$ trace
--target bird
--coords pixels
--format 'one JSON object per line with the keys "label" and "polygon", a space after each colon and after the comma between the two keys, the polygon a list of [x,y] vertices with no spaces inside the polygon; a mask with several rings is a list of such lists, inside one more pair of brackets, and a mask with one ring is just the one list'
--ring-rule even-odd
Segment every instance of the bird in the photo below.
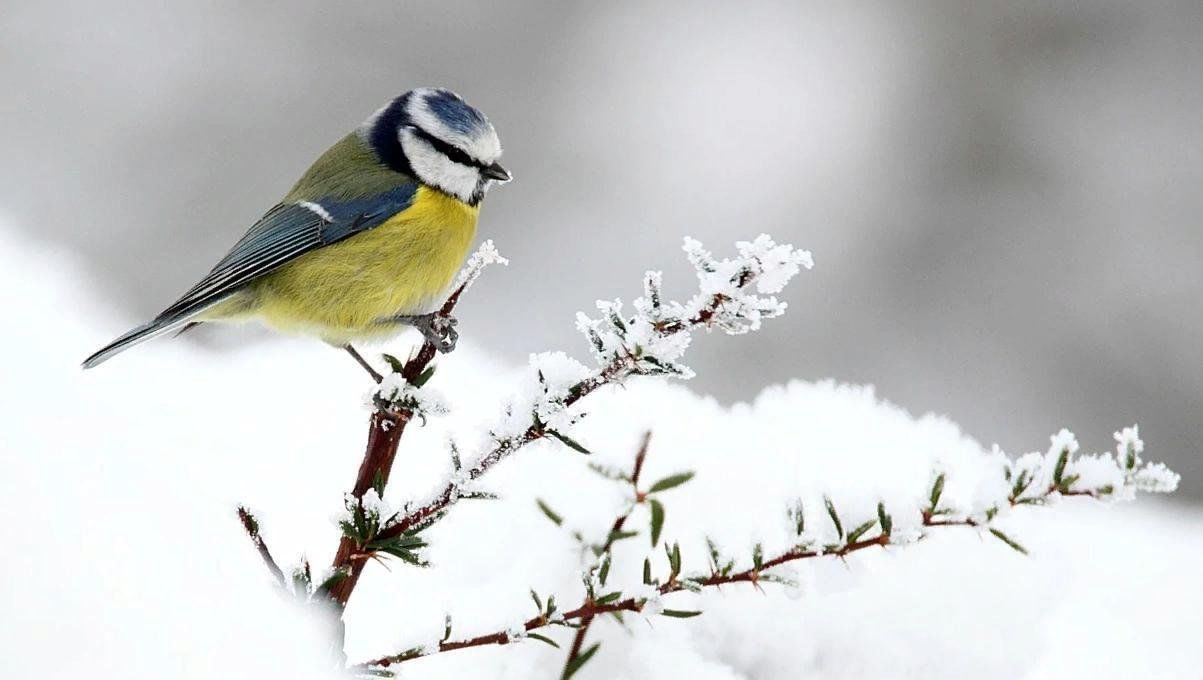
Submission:
{"label": "bird", "polygon": [[85,359],[81,366],[92,368],[134,345],[173,331],[182,332],[202,323],[258,321],[276,331],[314,336],[346,351],[379,382],[379,376],[351,342],[383,340],[412,325],[441,352],[453,351],[458,337],[454,319],[434,313],[474,241],[481,201],[492,186],[511,181],[512,175],[498,163],[503,149],[490,120],[453,91],[440,88],[416,88],[395,97],[322,154],[279,202],[255,222],[208,274],[152,320],[126,332]]}

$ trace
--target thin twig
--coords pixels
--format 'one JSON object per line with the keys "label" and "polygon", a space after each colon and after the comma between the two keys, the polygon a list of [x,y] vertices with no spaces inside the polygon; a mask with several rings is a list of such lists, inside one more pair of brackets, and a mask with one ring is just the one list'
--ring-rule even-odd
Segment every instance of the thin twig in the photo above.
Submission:
{"label": "thin twig", "polygon": [[[823,556],[840,557],[867,548],[889,545],[889,538],[885,534],[848,544],[837,550],[823,552],[803,550],[792,550],[764,562],[760,569],[751,569],[726,575],[716,574],[694,580],[701,585],[711,587],[743,582],[758,583],[764,570],[789,562]],[[589,602],[562,614],[560,618],[553,621],[545,616],[535,617],[524,622],[523,627],[528,632],[564,622],[580,621],[581,625],[603,614],[621,611],[640,612],[646,601],[632,597],[604,604]],[[506,644],[511,641],[511,635],[505,630],[472,638],[440,642],[435,650],[425,651],[417,649],[390,656],[383,657],[359,664],[360,667],[386,667],[425,656],[454,650],[487,645]],[[663,595],[686,590],[687,586],[677,579],[658,586],[658,592]]]}
{"label": "thin twig", "polygon": [[247,508],[240,505],[237,509],[239,518],[248,536],[255,546],[263,562],[280,587],[286,587],[286,580],[282,571],[272,556],[260,533],[260,529],[257,520]]}
{"label": "thin twig", "polygon": [[[875,547],[885,547],[891,544],[890,534],[882,532],[873,537],[847,543],[837,548],[818,550],[807,547],[796,547],[764,561],[759,566],[736,572],[723,574],[716,571],[708,575],[684,578],[671,578],[657,587],[657,593],[664,595],[700,587],[709,588],[738,583],[749,583],[756,587],[766,576],[765,572],[775,567],[792,562],[823,557],[842,558],[852,553]],[[544,615],[527,620],[523,625],[527,632],[550,626],[579,622],[576,635],[583,645],[584,637],[582,632],[596,617],[607,613],[625,611],[640,612],[647,601],[633,596],[604,604],[588,601],[553,620]],[[505,644],[514,641],[510,632],[501,631],[466,639],[442,641],[434,648],[416,648],[394,655],[379,658],[359,664],[361,668],[384,667],[439,653],[480,646]],[[986,524],[969,517],[960,518],[944,517],[925,508],[921,513],[921,524],[928,528],[955,527],[990,528]],[[1054,492],[1069,496],[1099,496],[1095,491],[1059,491],[1054,485],[1043,495],[1047,496]],[[1019,499],[1011,497],[1010,505],[1024,505]],[[579,645],[574,641],[574,646],[579,656]]]}
{"label": "thin twig", "polygon": [[[638,488],[638,484],[644,462],[646,458],[651,437],[651,432],[647,431],[643,436],[636,454],[630,482],[633,490],[636,503],[642,502],[644,495]],[[579,657],[589,629],[594,619],[594,615],[587,615],[581,619],[581,623],[575,634],[567,657],[562,675],[566,675],[573,662]],[[599,554],[602,558],[610,552],[625,523],[634,509],[635,504],[631,504],[626,511],[618,516],[613,523]]]}
{"label": "thin twig", "polygon": [[[380,539],[395,538],[413,529],[426,526],[464,497],[462,487],[487,473],[492,467],[523,447],[548,436],[548,430],[538,423],[532,425],[520,435],[502,440],[471,467],[461,479],[450,481],[434,495],[432,500],[398,518],[376,536]],[[567,408],[604,386],[621,381],[627,377],[638,372],[639,359],[632,355],[619,355],[597,372],[569,387],[562,404]],[[668,325],[658,330],[662,335],[669,335],[684,332],[699,326],[705,326],[727,299],[720,295],[715,295],[708,306],[694,318]]]}

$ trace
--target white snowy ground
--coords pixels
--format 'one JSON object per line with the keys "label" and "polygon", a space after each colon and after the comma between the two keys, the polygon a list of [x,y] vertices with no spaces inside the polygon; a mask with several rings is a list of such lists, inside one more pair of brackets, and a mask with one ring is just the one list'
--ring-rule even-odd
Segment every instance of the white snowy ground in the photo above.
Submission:
{"label": "white snowy ground", "polygon": [[[79,284],[71,263],[18,242],[0,226],[0,289],[5,292],[0,437],[0,678],[325,678],[322,627],[277,595],[233,515],[236,502],[254,508],[277,559],[291,565],[303,553],[324,565],[338,540],[334,521],[359,460],[365,427],[365,379],[345,358],[313,342],[290,340],[227,355],[198,352],[183,342],[157,341],[85,374],[76,367],[82,356],[135,320],[103,317],[104,303]],[[1143,496],[1136,503],[1107,505],[1079,499],[1013,512],[1004,526],[1032,552],[1028,558],[968,529],[939,530],[919,545],[800,563],[790,571],[802,586],[728,587],[721,593],[670,595],[667,606],[707,612],[690,620],[630,617],[628,633],[609,620],[596,623],[590,638],[604,643],[578,679],[696,678],[703,680],[801,678],[1198,678],[1203,671],[1203,512]],[[883,497],[900,517],[926,489],[933,460],[949,469],[948,495],[967,494],[984,462],[983,448],[945,419],[912,416],[863,390],[797,382],[730,409],[688,392],[688,386],[648,382],[592,400],[575,435],[603,462],[627,466],[641,430],[654,427],[646,479],[690,468],[698,478],[664,495],[668,509],[664,535],[682,540],[687,571],[703,565],[702,534],[745,556],[758,539],[771,551],[784,540],[784,507],[794,497],[826,492],[852,516]],[[485,482],[503,501],[464,503],[430,533],[432,569],[371,565],[349,608],[348,651],[354,660],[396,651],[436,638],[449,611],[459,636],[494,630],[534,614],[527,589],[556,594],[564,609],[581,598],[574,541],[540,515],[532,499],[541,496],[591,538],[603,535],[622,499],[612,484],[585,470],[585,456],[541,442],[500,467]],[[492,416],[516,369],[491,364],[465,318],[463,347],[443,363],[434,381],[453,405],[452,415],[407,432],[389,500],[424,493],[446,467],[445,438]],[[529,640],[520,644],[444,654],[400,666],[404,678],[556,678],[563,653]],[[636,580],[646,538],[620,543],[613,579]],[[1086,448],[1110,446],[1110,432],[1081,432]],[[633,293],[629,291],[581,291],[582,309],[595,297]],[[583,346],[563,349],[585,358]]]}

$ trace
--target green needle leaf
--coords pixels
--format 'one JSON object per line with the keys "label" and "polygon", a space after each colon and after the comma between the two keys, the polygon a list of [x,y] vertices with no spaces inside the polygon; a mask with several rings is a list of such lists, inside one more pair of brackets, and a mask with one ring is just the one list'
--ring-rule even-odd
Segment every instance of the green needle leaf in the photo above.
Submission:
{"label": "green needle leaf", "polygon": [[679,610],[665,609],[660,613],[664,616],[676,618],[690,618],[701,615],[702,611],[693,611]]}
{"label": "green needle leaf", "polygon": [[848,534],[846,541],[848,543],[854,543],[870,529],[877,524],[878,520],[876,518],[868,520],[855,528]]}
{"label": "green needle leaf", "polygon": [[665,510],[663,504],[655,499],[650,499],[651,521],[651,544],[653,548],[659,543],[661,532],[665,517]]}
{"label": "green needle leaf", "polygon": [[540,634],[536,633],[527,633],[527,637],[533,639],[538,640],[558,649],[560,646],[555,641],[550,638]]}
{"label": "green needle leaf", "polygon": [[560,679],[562,680],[568,680],[588,662],[600,647],[600,643],[594,643],[578,656],[569,660]]}
{"label": "green needle leaf", "polygon": [[414,387],[421,388],[432,378],[437,366],[431,365],[415,378],[412,383]]}
{"label": "green needle leaf", "polygon": [[402,373],[404,368],[404,362],[400,361],[397,357],[387,353],[382,354],[383,359],[387,362],[394,373]]}
{"label": "green needle leaf", "polygon": [[553,437],[572,449],[583,454],[591,454],[591,451],[586,448],[578,442],[564,434],[555,430],[547,429],[546,433]]}
{"label": "green needle leaf", "polygon": [[1020,544],[998,529],[990,528],[990,533],[1013,549],[1022,554],[1027,555],[1028,551]]}
{"label": "green needle leaf", "polygon": [[844,536],[844,531],[840,520],[833,503],[830,498],[825,496],[824,501],[827,511],[837,531],[838,536],[842,539]]}
{"label": "green needle leaf", "polygon": [[541,499],[536,499],[536,502],[539,508],[549,520],[558,526],[562,525],[563,518],[549,507],[546,502]]}
{"label": "green needle leaf", "polygon": [[648,493],[654,493],[670,489],[685,483],[694,477],[695,473],[691,471],[686,471],[666,477],[656,482],[649,488]]}
{"label": "green needle leaf", "polygon": [[945,473],[940,473],[934,482],[929,497],[931,510],[935,511],[937,507],[943,491],[945,482]]}

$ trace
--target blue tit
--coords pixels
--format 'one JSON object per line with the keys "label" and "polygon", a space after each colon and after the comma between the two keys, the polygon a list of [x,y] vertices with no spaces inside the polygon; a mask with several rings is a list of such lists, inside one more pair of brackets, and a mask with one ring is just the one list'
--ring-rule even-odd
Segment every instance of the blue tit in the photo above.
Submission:
{"label": "blue tit", "polygon": [[312,335],[347,350],[363,364],[351,341],[380,339],[396,334],[404,324],[414,326],[446,352],[454,347],[455,329],[433,314],[467,254],[474,238],[480,205],[491,185],[512,179],[498,162],[502,151],[495,129],[484,115],[449,90],[424,88],[401,94],[321,155],[280,202],[266,212],[203,279],[153,320],[127,332],[83,361],[83,368],[91,368],[144,340],[199,323],[256,320],[275,330]]}

